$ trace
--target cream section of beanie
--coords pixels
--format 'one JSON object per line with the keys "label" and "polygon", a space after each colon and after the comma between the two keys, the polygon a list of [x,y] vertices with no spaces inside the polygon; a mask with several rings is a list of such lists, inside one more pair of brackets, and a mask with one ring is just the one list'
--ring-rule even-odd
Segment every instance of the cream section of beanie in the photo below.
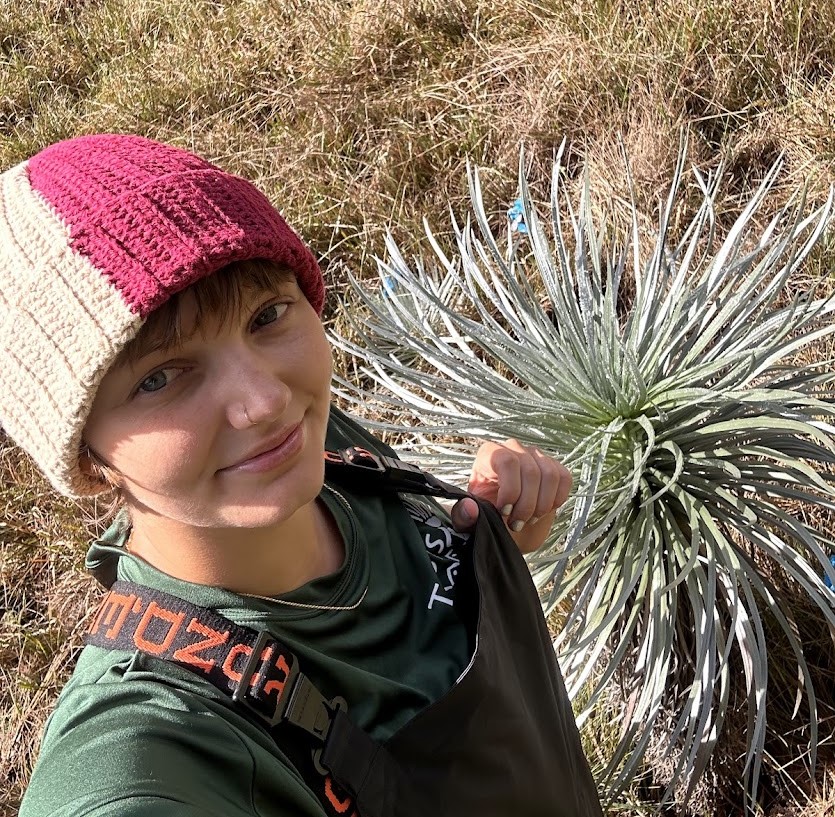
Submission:
{"label": "cream section of beanie", "polygon": [[98,494],[106,487],[83,474],[77,466],[82,432],[97,386],[117,353],[139,330],[143,320],[131,310],[100,270],[70,248],[69,229],[35,190],[31,190],[25,162],[0,175],[0,422],[13,439],[26,449],[57,490],[66,495],[79,496]]}

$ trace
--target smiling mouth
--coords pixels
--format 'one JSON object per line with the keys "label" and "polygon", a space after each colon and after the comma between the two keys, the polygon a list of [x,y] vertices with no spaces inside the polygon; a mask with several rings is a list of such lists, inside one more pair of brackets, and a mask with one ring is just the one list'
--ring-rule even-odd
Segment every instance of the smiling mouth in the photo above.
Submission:
{"label": "smiling mouth", "polygon": [[303,446],[304,440],[304,428],[300,421],[285,434],[277,437],[275,442],[268,441],[264,444],[269,447],[247,456],[232,465],[220,469],[219,473],[245,472],[252,473],[260,473],[270,471],[282,465],[294,457]]}

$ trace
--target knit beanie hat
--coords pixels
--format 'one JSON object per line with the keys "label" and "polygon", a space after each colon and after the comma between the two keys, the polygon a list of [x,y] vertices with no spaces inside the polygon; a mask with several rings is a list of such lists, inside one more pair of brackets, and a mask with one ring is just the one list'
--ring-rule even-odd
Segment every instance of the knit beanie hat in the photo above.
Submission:
{"label": "knit beanie hat", "polygon": [[123,347],[134,338],[148,315],[177,292],[232,262],[256,258],[274,261],[293,270],[302,291],[317,312],[321,312],[324,296],[323,278],[314,256],[252,183],[228,173],[183,150],[133,135],[92,135],[57,143],[0,175],[0,425],[33,458],[59,492],[75,497],[102,492],[102,484],[82,474],[78,464],[81,435],[100,381]]}

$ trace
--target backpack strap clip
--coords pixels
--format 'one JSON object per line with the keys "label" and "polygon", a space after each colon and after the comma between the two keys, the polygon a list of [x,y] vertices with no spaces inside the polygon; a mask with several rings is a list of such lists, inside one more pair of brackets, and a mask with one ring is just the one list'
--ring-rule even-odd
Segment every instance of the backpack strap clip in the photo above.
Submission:
{"label": "backpack strap clip", "polygon": [[414,465],[390,456],[374,453],[362,447],[353,446],[336,451],[325,450],[325,463],[327,476],[338,480],[341,473],[345,479],[350,475],[351,485],[373,490],[387,487],[398,492],[454,498],[460,498],[468,495],[465,491],[445,483]]}
{"label": "backpack strap clip", "polygon": [[335,697],[329,700],[324,697],[313,683],[303,674],[299,674],[287,704],[284,717],[289,722],[301,728],[324,743],[327,739],[336,711],[340,709],[347,712],[347,703],[343,697]]}
{"label": "backpack strap clip", "polygon": [[290,697],[299,677],[303,677],[299,670],[297,661],[293,655],[289,663],[289,669],[283,682],[281,693],[278,697],[272,714],[267,712],[259,700],[259,706],[254,705],[251,696],[253,689],[256,685],[256,677],[262,662],[262,656],[266,647],[275,641],[267,630],[259,632],[250,654],[240,673],[240,678],[235,682],[231,691],[232,701],[253,713],[261,721],[272,727],[284,720]]}
{"label": "backpack strap clip", "polygon": [[347,710],[347,703],[341,696],[328,700],[298,667],[298,662],[293,660],[284,683],[284,688],[276,703],[273,713],[269,714],[262,707],[254,706],[250,698],[250,692],[256,685],[256,678],[261,662],[261,657],[266,647],[276,640],[266,631],[261,631],[234,687],[231,697],[235,703],[251,712],[271,728],[282,722],[288,722],[300,728],[323,743],[327,740],[334,714],[338,709]]}

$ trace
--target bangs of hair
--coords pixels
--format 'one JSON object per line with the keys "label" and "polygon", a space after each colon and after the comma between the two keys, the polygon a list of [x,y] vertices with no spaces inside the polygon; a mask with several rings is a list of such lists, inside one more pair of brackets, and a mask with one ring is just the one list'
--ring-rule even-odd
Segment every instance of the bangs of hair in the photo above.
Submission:
{"label": "bangs of hair", "polygon": [[[115,363],[134,363],[151,352],[176,346],[198,333],[206,315],[220,316],[222,326],[240,310],[244,294],[248,290],[258,289],[269,290],[294,278],[292,270],[265,259],[250,259],[230,264],[199,280],[184,290],[173,295],[166,303],[150,314],[135,338],[126,345],[117,357]],[[195,307],[193,325],[184,330],[180,307],[183,296],[188,293],[193,296]]]}

